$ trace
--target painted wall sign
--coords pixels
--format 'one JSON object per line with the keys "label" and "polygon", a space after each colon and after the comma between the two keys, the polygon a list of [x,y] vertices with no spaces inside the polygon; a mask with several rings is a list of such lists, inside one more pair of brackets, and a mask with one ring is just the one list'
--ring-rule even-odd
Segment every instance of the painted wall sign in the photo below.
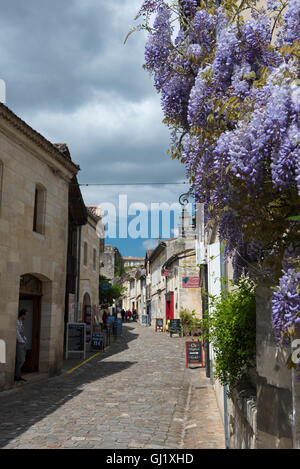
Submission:
{"label": "painted wall sign", "polygon": [[199,288],[200,286],[200,277],[198,276],[193,276],[191,277],[182,277],[182,288]]}
{"label": "painted wall sign", "polygon": [[199,365],[203,367],[205,366],[204,363],[203,343],[200,341],[187,341],[186,344],[186,368],[190,365]]}

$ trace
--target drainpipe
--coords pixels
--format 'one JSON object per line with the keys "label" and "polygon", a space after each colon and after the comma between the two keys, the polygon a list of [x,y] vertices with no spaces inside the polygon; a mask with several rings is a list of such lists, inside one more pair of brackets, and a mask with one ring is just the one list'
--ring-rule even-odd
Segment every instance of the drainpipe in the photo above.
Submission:
{"label": "drainpipe", "polygon": [[[225,441],[226,449],[229,449],[229,429],[228,408],[228,386],[224,384],[223,388],[224,400],[224,421]],[[226,268],[225,263],[224,254],[221,248],[222,248],[222,244],[220,244],[220,269],[221,277],[226,278]],[[221,287],[224,292],[225,289],[225,292],[227,288],[226,286],[222,284]]]}
{"label": "drainpipe", "polygon": [[[204,288],[205,292],[202,296],[203,311],[203,315],[204,319],[207,319],[208,303],[207,299],[208,289],[208,267],[206,263],[204,266]],[[211,374],[211,370],[210,369],[211,365],[210,360],[210,352],[209,339],[206,339],[204,345],[205,349],[206,365],[206,378],[210,378]]]}
{"label": "drainpipe", "polygon": [[80,270],[81,262],[81,239],[82,231],[82,227],[81,224],[78,228],[78,250],[77,263],[78,261],[77,268],[77,282],[76,301],[76,309],[75,322],[79,321],[78,320],[79,297],[80,291],[80,282],[81,268]]}

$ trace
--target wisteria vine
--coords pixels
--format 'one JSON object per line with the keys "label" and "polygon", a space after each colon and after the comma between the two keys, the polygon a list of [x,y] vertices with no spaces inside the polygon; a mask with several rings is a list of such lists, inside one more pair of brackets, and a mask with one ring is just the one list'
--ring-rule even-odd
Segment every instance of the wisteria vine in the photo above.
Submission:
{"label": "wisteria vine", "polygon": [[[299,46],[300,38],[300,0],[267,0],[264,8],[259,8],[256,0],[145,0],[136,18],[143,18],[142,26],[149,31],[145,52],[145,67],[153,76],[156,89],[161,95],[161,105],[172,136],[171,157],[180,159],[185,163],[187,175],[194,189],[197,200],[205,204],[208,226],[218,223],[220,238],[226,242],[226,255],[232,256],[236,279],[243,274],[251,274],[249,267],[255,262],[262,274],[278,285],[272,299],[273,319],[276,338],[281,342],[300,322],[299,262],[300,246],[299,222],[292,223],[288,218],[299,214],[300,178],[300,156],[299,152],[300,130]],[[295,264],[287,266],[284,259],[291,248],[294,253]],[[177,34],[173,24],[179,24]],[[154,14],[153,26],[149,25]]]}

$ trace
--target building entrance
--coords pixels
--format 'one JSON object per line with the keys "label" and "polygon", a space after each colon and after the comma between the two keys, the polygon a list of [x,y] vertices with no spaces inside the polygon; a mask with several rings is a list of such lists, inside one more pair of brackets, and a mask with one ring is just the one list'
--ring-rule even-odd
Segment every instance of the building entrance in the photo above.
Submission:
{"label": "building entrance", "polygon": [[26,357],[25,362],[22,368],[22,372],[39,372],[40,341],[41,317],[41,306],[42,282],[38,279],[31,275],[25,275],[21,277],[20,282],[19,311],[22,309],[26,309],[29,313],[24,322],[24,333],[27,340],[26,347]]}

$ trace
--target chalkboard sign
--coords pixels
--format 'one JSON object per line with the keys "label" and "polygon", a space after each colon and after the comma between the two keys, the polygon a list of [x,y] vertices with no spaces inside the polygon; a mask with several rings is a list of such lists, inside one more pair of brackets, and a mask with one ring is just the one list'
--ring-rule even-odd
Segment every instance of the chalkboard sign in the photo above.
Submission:
{"label": "chalkboard sign", "polygon": [[104,350],[104,334],[102,333],[93,333],[92,336],[91,346],[93,350]]}
{"label": "chalkboard sign", "polygon": [[71,351],[71,353],[83,353],[85,359],[86,349],[86,323],[67,323],[66,347],[66,359],[68,359],[68,355]]}
{"label": "chalkboard sign", "polygon": [[163,331],[163,319],[161,318],[156,318],[156,326],[155,331]]}
{"label": "chalkboard sign", "polygon": [[148,324],[148,315],[142,315],[141,319],[142,321],[142,325],[147,326]]}
{"label": "chalkboard sign", "polygon": [[198,341],[187,341],[186,344],[186,368],[190,365],[200,365],[204,368],[204,361],[203,346],[202,342]]}
{"label": "chalkboard sign", "polygon": [[168,328],[169,333],[170,331],[170,335],[172,338],[172,334],[181,334],[181,326],[180,319],[170,319],[170,320]]}

